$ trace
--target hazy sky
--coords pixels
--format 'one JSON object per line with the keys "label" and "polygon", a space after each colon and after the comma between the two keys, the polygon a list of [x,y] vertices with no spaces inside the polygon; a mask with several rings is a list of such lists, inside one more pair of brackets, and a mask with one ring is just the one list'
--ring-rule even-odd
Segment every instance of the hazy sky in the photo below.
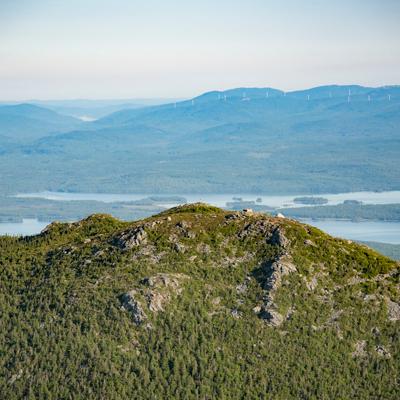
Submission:
{"label": "hazy sky", "polygon": [[141,0],[0,0],[0,100],[83,98],[187,97],[209,90],[243,86],[270,86],[288,90],[332,83],[356,83],[370,85],[400,84],[400,0]]}

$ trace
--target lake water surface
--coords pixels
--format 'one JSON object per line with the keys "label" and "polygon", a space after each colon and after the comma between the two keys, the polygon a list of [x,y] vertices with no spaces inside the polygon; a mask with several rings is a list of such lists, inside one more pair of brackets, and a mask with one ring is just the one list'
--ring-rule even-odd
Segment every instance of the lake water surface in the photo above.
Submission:
{"label": "lake water surface", "polygon": [[16,235],[20,236],[33,235],[39,233],[47,226],[49,222],[42,222],[35,219],[23,219],[23,221],[18,223],[0,223],[0,235]]}
{"label": "lake water surface", "polygon": [[[184,197],[188,203],[203,202],[211,204],[220,207],[225,207],[227,202],[231,202],[233,198],[241,198],[245,201],[254,201],[259,198],[263,201],[256,204],[270,206],[275,208],[280,207],[298,207],[303,205],[294,203],[294,198],[304,196],[309,197],[312,195],[303,195],[299,194],[279,196],[264,194],[252,194],[234,193],[232,194],[177,194],[174,196]],[[89,193],[76,193],[54,192],[44,191],[46,192],[28,193],[17,194],[16,197],[25,198],[39,198],[60,201],[83,200],[93,200],[110,203],[111,202],[126,202],[139,200],[151,196],[161,197],[164,195],[158,194],[123,194]],[[365,204],[387,204],[400,203],[400,191],[389,191],[385,192],[355,192],[335,194],[319,194],[314,196],[328,199],[327,205],[336,205],[341,203],[345,200],[354,200],[361,201]]]}
{"label": "lake water surface", "polygon": [[318,228],[328,233],[333,236],[358,241],[372,241],[396,244],[400,244],[400,222],[368,221],[355,222],[346,220],[332,220],[330,219],[322,220],[302,219],[301,221]]}

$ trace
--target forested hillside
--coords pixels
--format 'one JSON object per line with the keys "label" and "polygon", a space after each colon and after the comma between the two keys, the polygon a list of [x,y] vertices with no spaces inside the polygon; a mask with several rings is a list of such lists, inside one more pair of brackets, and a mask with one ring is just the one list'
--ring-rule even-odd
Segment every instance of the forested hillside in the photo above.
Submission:
{"label": "forested hillside", "polygon": [[100,214],[75,223],[53,223],[39,236],[20,238],[0,237],[0,394],[5,399],[63,399],[74,398],[97,399],[166,399],[297,399],[372,398],[398,399],[400,372],[400,309],[399,264],[366,247],[344,240],[334,239],[315,228],[282,218],[276,218],[250,212],[232,212],[201,204],[193,204],[175,208],[144,220],[128,223]]}

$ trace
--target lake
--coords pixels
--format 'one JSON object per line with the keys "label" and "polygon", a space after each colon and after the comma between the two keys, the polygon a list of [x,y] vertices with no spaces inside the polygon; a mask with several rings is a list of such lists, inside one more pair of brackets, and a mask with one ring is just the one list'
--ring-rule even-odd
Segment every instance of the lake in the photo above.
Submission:
{"label": "lake", "polygon": [[306,219],[302,219],[301,221],[318,228],[328,233],[333,236],[358,241],[371,241],[395,244],[400,244],[400,222],[368,221],[355,222],[346,220],[336,220],[326,219],[322,220]]}
{"label": "lake", "polygon": [[[274,208],[285,207],[293,207],[306,206],[293,202],[294,198],[303,196],[310,197],[311,195],[296,194],[292,195],[279,196],[264,194],[258,194],[234,193],[232,194],[175,194],[174,196],[184,197],[188,203],[203,202],[211,204],[220,207],[225,207],[227,202],[231,202],[233,198],[241,198],[245,201],[255,201],[260,197],[262,201],[256,204],[270,206]],[[16,197],[25,198],[39,198],[58,201],[87,200],[94,200],[107,203],[116,202],[126,202],[139,200],[153,195],[151,194],[123,194],[89,193],[76,193],[56,192],[44,191],[46,192],[28,193],[17,194]],[[400,203],[400,191],[388,191],[384,192],[355,192],[335,194],[319,194],[314,196],[328,199],[327,205],[336,205],[341,203],[345,200],[354,200],[361,201],[365,204],[387,204]],[[168,203],[169,207],[177,203]],[[163,197],[162,193],[154,196]]]}
{"label": "lake", "polygon": [[23,221],[18,223],[0,223],[0,235],[16,235],[20,236],[33,235],[39,233],[47,226],[49,222],[42,222],[35,219],[23,219]]}

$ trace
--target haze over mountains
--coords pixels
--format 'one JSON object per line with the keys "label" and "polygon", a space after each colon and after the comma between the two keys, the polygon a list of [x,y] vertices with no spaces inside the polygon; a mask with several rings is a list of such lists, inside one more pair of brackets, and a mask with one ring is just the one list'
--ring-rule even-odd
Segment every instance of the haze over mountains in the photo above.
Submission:
{"label": "haze over mountains", "polygon": [[0,178],[0,184],[7,193],[48,190],[109,192],[180,193],[256,192],[261,193],[314,193],[398,189],[400,185],[398,154],[400,143],[400,86],[374,88],[333,85],[286,93],[272,88],[239,88],[221,92],[213,91],[185,101],[138,108],[123,109],[92,122],[86,122],[40,107],[26,104],[0,107],[0,168],[4,172]]}

